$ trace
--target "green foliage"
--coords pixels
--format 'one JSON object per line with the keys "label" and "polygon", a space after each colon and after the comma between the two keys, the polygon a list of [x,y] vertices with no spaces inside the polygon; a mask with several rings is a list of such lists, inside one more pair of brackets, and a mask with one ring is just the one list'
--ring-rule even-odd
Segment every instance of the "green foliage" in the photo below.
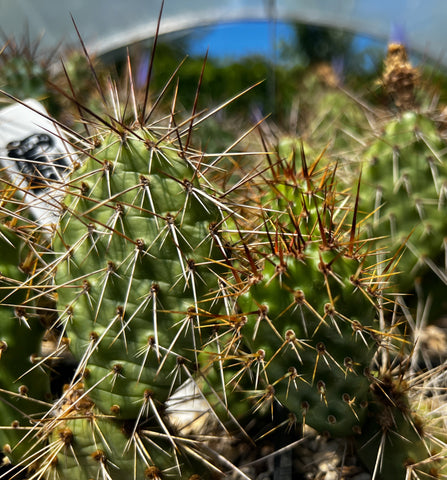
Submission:
{"label": "green foliage", "polygon": [[354,37],[351,33],[338,29],[306,24],[297,24],[294,28],[296,49],[300,54],[307,65],[322,62],[330,62],[339,59],[352,57],[352,45]]}

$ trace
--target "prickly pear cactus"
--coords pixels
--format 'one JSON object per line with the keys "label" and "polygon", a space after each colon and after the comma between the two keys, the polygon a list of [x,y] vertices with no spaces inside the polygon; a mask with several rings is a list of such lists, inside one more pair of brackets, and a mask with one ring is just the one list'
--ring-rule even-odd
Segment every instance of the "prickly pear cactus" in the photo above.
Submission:
{"label": "prickly pear cactus", "polygon": [[11,461],[18,460],[26,451],[29,445],[22,440],[27,436],[32,436],[41,414],[47,410],[51,401],[50,383],[48,372],[39,364],[41,357],[41,344],[45,329],[42,312],[35,308],[37,301],[32,300],[36,293],[33,288],[32,282],[27,284],[27,279],[32,276],[36,268],[36,261],[31,242],[26,233],[15,228],[0,225],[0,239],[1,251],[0,272],[1,276],[0,307],[0,414],[1,421],[0,434],[0,451]]}
{"label": "prickly pear cactus", "polygon": [[[370,403],[368,407],[367,418],[361,435],[356,438],[359,456],[377,479],[401,478],[420,479],[444,478],[446,471],[445,430],[445,419],[435,413],[440,406],[438,402],[445,402],[445,394],[428,389],[424,395],[418,395],[412,386],[412,382],[423,380],[427,376],[426,372],[412,379],[402,372],[393,375],[389,368],[372,382]],[[433,402],[427,396],[432,397]]]}
{"label": "prickly pear cactus", "polygon": [[[377,288],[363,270],[364,255],[357,251],[355,224],[349,225],[337,194],[333,180],[334,169],[319,166],[320,158],[308,165],[303,150],[299,159],[284,159],[263,175],[260,214],[262,225],[244,239],[247,277],[236,289],[238,327],[236,331],[247,351],[241,350],[239,378],[246,374],[254,379],[249,395],[257,398],[257,407],[278,402],[288,408],[299,422],[335,436],[348,436],[360,431],[364,418],[370,384],[368,369],[386,333],[380,330],[377,318],[377,300],[373,293]],[[237,344],[234,338],[229,343]]]}
{"label": "prickly pear cactus", "polygon": [[[181,457],[180,452],[171,453],[173,438],[163,438],[163,434],[156,422],[147,420],[143,425],[135,425],[131,422],[121,421],[99,412],[85,394],[83,384],[79,383],[66,395],[61,414],[45,427],[46,435],[45,440],[47,453],[44,462],[35,461],[34,470],[45,474],[47,479],[52,477],[85,480],[92,478],[112,478],[116,480],[122,480],[130,478],[139,478],[156,479],[168,477],[181,478],[188,478],[194,470],[192,459]],[[39,450],[34,457],[39,461]]]}
{"label": "prickly pear cactus", "polygon": [[[405,359],[398,356],[404,351],[404,342],[393,320],[388,328],[384,320],[396,307],[387,298],[388,273],[395,269],[392,260],[372,266],[362,232],[357,231],[358,213],[357,207],[358,195],[351,206],[336,188],[333,172],[328,166],[319,170],[315,162],[308,166],[303,161],[301,170],[284,162],[271,169],[271,182],[264,181],[263,193],[262,226],[241,234],[246,262],[239,274],[245,281],[238,281],[234,289],[235,312],[232,321],[233,334],[227,347],[231,354],[228,368],[232,373],[232,379],[228,380],[229,390],[242,386],[245,391],[245,400],[256,413],[267,410],[273,417],[278,404],[289,410],[295,422],[307,424],[322,434],[355,440],[361,456],[369,467],[375,479],[402,478],[423,478],[427,475],[441,475],[444,468],[442,441],[433,440],[429,426],[416,411],[412,391],[405,372]],[[393,371],[393,363],[403,365],[399,374]],[[393,455],[394,447],[400,454]]]}
{"label": "prickly pear cactus", "polygon": [[[261,363],[259,386],[265,384],[265,400],[277,399],[297,416],[298,421],[306,423],[321,432],[345,436],[355,432],[356,428],[360,428],[360,419],[363,415],[369,384],[364,372],[374,354],[374,311],[353,280],[359,268],[357,260],[345,258],[338,260],[336,252],[318,250],[318,245],[310,245],[303,249],[298,258],[289,252],[268,257],[248,293],[239,297],[239,304],[248,321],[243,329],[253,352],[257,354]],[[345,318],[343,297],[355,297],[356,307],[349,309],[351,316]],[[337,276],[342,280],[331,280]]]}
{"label": "prickly pear cactus", "polygon": [[445,147],[445,142],[439,132],[435,121],[424,114],[413,111],[408,111],[397,117],[390,120],[385,126],[383,131],[366,152],[363,176],[361,209],[366,212],[375,212],[369,222],[371,226],[371,235],[378,237],[389,237],[380,243],[384,248],[391,247],[387,254],[392,256],[404,244],[406,248],[397,268],[404,273],[397,278],[399,288],[402,293],[412,288],[415,279],[431,268],[436,269],[436,261],[445,254],[445,240],[447,229],[444,219],[446,211],[446,190],[447,171],[442,152]]}
{"label": "prickly pear cactus", "polygon": [[79,362],[78,374],[84,376],[89,395],[102,412],[122,418],[144,418],[165,402],[171,392],[197,368],[197,356],[205,334],[199,327],[209,313],[218,284],[219,261],[226,261],[214,226],[222,217],[218,202],[202,183],[197,161],[183,153],[168,139],[161,142],[148,130],[141,128],[121,134],[112,133],[99,137],[101,144],[70,180],[70,192],[65,201],[65,209],[53,246],[58,256],[56,278],[61,315],[60,321],[71,340],[71,350]]}

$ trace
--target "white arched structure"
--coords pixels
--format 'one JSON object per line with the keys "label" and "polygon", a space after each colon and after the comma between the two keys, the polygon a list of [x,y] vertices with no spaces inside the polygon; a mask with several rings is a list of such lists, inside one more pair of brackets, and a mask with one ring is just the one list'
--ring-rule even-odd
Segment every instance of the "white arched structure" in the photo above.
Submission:
{"label": "white arched structure", "polygon": [[[447,0],[165,0],[160,30],[161,34],[219,23],[249,20],[276,20],[333,26],[387,40],[394,27],[404,32],[407,45],[414,50],[447,65]],[[79,45],[75,29],[71,19],[72,15],[87,46],[92,53],[104,53],[126,45],[152,37],[155,33],[162,0],[0,0],[0,28],[4,35],[19,38],[26,31],[31,40],[41,38],[41,46],[53,48],[59,44],[68,45],[72,44]]]}

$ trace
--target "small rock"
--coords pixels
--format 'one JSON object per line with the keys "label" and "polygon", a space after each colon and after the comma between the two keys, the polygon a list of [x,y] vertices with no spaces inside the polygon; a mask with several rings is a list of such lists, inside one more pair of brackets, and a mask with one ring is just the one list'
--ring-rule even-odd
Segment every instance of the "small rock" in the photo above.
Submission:
{"label": "small rock", "polygon": [[324,478],[324,480],[339,480],[339,472],[335,470],[333,470],[327,472]]}

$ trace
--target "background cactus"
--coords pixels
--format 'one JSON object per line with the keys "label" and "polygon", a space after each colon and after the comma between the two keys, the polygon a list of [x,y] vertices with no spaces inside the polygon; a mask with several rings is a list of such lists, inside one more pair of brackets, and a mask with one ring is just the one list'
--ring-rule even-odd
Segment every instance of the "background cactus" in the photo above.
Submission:
{"label": "background cactus", "polygon": [[[5,42],[0,51],[0,69],[2,76],[2,80],[0,87],[12,95],[20,99],[33,98],[40,101],[47,101],[49,96],[49,92],[47,84],[50,74],[49,67],[52,61],[53,54],[42,53],[39,49],[39,45],[31,45],[25,40],[19,42],[12,38],[8,38]],[[48,106],[54,106],[50,100]]]}
{"label": "background cactus", "polygon": [[431,268],[443,270],[443,265],[438,262],[443,259],[446,228],[443,220],[446,175],[442,152],[446,144],[440,134],[435,121],[423,114],[412,111],[407,111],[397,118],[392,118],[385,126],[383,132],[365,153],[365,162],[361,208],[366,212],[375,211],[371,222],[373,235],[391,237],[394,252],[404,243],[407,247],[407,252],[402,256],[400,268],[406,274],[399,276],[398,280],[401,291],[407,291],[411,288],[415,278]]}
{"label": "background cactus", "polygon": [[378,237],[384,236],[383,245],[394,245],[388,253],[393,253],[405,242],[408,246],[408,252],[403,255],[401,269],[406,273],[398,277],[400,292],[407,291],[412,285],[415,278],[429,268],[444,249],[445,228],[441,220],[444,206],[445,172],[443,157],[445,139],[442,131],[439,112],[419,85],[421,73],[408,62],[404,45],[390,44],[382,78],[383,90],[389,94],[391,104],[385,112],[378,109],[373,130],[366,133],[364,143],[366,147],[359,153],[363,174],[360,208],[367,214],[374,213],[368,221],[368,232]]}

